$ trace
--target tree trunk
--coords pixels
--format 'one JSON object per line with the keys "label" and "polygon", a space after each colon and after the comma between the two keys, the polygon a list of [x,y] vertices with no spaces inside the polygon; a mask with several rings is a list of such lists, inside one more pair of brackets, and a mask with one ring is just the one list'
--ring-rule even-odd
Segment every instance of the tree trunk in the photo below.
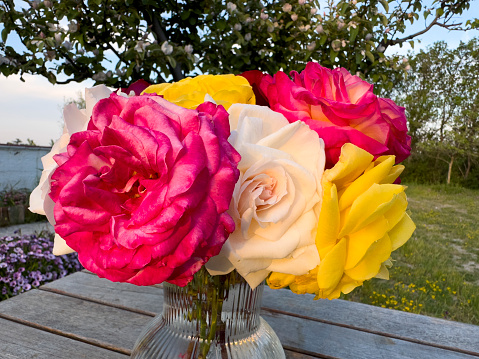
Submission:
{"label": "tree trunk", "polygon": [[467,165],[466,170],[464,175],[464,179],[467,180],[467,178],[470,172],[471,166],[472,168],[472,163],[471,156],[472,155],[468,154],[467,159]]}
{"label": "tree trunk", "polygon": [[451,159],[449,163],[449,166],[447,178],[447,182],[448,186],[450,184],[452,169],[453,164],[454,160],[454,154],[453,156],[452,154]]}

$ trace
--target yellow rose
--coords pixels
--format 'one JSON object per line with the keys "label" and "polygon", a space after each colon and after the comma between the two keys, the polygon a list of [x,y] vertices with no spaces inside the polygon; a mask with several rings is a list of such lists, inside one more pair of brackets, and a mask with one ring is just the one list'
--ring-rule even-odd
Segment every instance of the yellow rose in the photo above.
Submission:
{"label": "yellow rose", "polygon": [[233,103],[251,104],[255,104],[255,97],[252,88],[244,77],[229,74],[227,75],[202,75],[192,78],[186,78],[174,83],[166,83],[150,86],[143,91],[143,93],[155,93],[162,96],[167,100],[185,108],[194,109],[199,105],[205,101],[205,96],[208,95],[219,105],[223,105],[227,111]]}
{"label": "yellow rose", "polygon": [[389,279],[387,266],[391,265],[390,256],[391,252],[403,245],[411,236],[415,229],[415,225],[406,213],[407,201],[404,186],[392,184],[403,170],[403,166],[394,166],[394,156],[383,156],[373,161],[373,155],[349,143],[342,147],[339,162],[332,168],[325,171],[322,180],[323,198],[316,239],[316,246],[321,260],[319,266],[302,276],[293,276],[280,273],[272,273],[267,282],[271,288],[277,289],[289,286],[292,291],[298,294],[311,293],[317,294],[315,299],[323,298],[334,299],[339,297],[341,292],[348,293],[365,281],[374,277]]}

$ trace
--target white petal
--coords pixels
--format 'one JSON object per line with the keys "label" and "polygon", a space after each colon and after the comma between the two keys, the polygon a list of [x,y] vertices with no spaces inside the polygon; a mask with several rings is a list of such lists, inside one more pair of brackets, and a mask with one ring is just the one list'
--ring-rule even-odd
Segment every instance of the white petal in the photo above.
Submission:
{"label": "white petal", "polygon": [[292,253],[292,257],[290,258],[273,260],[271,264],[267,269],[271,271],[280,271],[281,273],[297,275],[303,275],[307,273],[318,265],[319,265],[320,261],[319,255],[315,244],[303,247]]}
{"label": "white petal", "polygon": [[75,251],[68,246],[63,238],[62,238],[57,234],[55,234],[54,241],[54,243],[53,254],[59,256],[57,255],[62,255],[75,252]]}
{"label": "white petal", "polygon": [[107,87],[103,85],[99,85],[92,88],[89,88],[85,89],[86,114],[87,118],[90,119],[94,105],[101,99],[109,97],[112,92],[112,91],[107,88]]}

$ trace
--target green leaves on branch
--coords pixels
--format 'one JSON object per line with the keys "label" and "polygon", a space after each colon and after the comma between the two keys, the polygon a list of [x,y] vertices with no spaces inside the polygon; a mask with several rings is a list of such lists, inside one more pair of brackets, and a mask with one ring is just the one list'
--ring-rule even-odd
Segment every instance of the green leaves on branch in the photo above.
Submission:
{"label": "green leaves on branch", "polygon": [[[383,57],[384,50],[396,43],[402,44],[407,25],[418,19],[423,7],[421,0],[404,0],[399,3],[386,0],[373,0],[369,2],[354,0],[329,0],[326,7],[315,1],[263,1],[183,0],[179,2],[148,0],[111,1],[99,0],[53,0],[46,2],[36,0],[26,4],[24,9],[15,9],[10,1],[2,1],[0,7],[0,20],[4,26],[0,48],[0,71],[6,76],[16,73],[40,74],[57,83],[83,80],[87,78],[115,87],[123,87],[140,78],[153,82],[176,80],[193,73],[240,73],[253,68],[272,73],[281,69],[286,72],[303,69],[307,61],[317,61],[328,67],[341,66],[365,78],[382,80],[374,87],[378,91],[391,88],[404,73],[405,65],[396,57]],[[459,14],[468,7],[471,0],[449,0],[424,7],[423,15],[434,13],[439,17],[438,22],[445,26],[452,15]],[[10,37],[18,35],[26,48],[8,48]],[[467,22],[469,27],[478,26],[477,22]]]}

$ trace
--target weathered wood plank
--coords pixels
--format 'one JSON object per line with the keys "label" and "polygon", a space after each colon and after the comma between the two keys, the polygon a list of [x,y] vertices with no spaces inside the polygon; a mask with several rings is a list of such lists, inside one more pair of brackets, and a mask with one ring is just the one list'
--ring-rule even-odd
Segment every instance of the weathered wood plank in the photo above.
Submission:
{"label": "weathered wood plank", "polygon": [[[416,358],[417,352],[427,357],[454,358],[472,358],[472,356],[448,351],[410,342],[346,328],[329,323],[323,323],[315,317],[311,318],[311,312],[318,314],[313,307],[321,302],[312,302],[310,297],[297,296],[289,298],[288,309],[276,303],[282,303],[286,292],[278,292],[272,293],[267,289],[265,293],[267,299],[265,305],[268,309],[262,311],[262,316],[271,324],[285,346],[289,349],[305,353],[320,353],[331,357],[360,358],[375,358],[370,352],[375,352],[378,358],[384,355],[393,358]],[[138,304],[138,293],[128,290],[123,293],[113,284],[85,273],[80,273],[75,277],[71,276],[71,282],[63,279],[54,287],[59,290],[80,293],[84,296],[119,303],[115,298],[121,297],[121,305],[128,306],[133,305],[138,309],[142,310],[144,305],[149,309],[161,302],[162,290],[157,288],[143,289],[147,294],[142,300],[142,305]],[[309,309],[309,318],[301,318],[302,312],[297,310],[298,306],[302,310]],[[107,296],[98,289],[107,286]],[[291,316],[286,312],[295,312],[298,317]],[[357,303],[344,302],[344,304],[351,304],[355,309]],[[357,343],[363,350],[358,350],[353,343]],[[271,294],[279,296],[277,300],[271,298]],[[77,280],[81,276],[87,276],[86,279]],[[285,309],[283,314],[276,308]],[[361,317],[361,313],[354,314]],[[350,308],[345,312],[351,312]]]}
{"label": "weathered wood plank", "polygon": [[263,307],[276,311],[292,313],[299,316],[316,319],[328,323],[334,323],[347,326],[374,333],[421,342],[430,343],[436,345],[457,348],[465,352],[471,352],[479,356],[479,326],[472,325],[435,318],[357,303],[341,300],[323,300],[313,301],[313,295],[299,296],[287,290],[276,291],[265,287],[263,298]]}
{"label": "weathered wood plank", "polygon": [[[466,352],[479,353],[479,326],[471,325],[376,307],[363,304],[339,300],[330,301],[326,300],[313,301],[312,296],[299,296],[287,290],[275,291],[265,287],[263,298],[263,308],[290,313],[326,322],[357,328],[361,330],[407,340],[429,343],[439,346],[454,347]],[[114,283],[89,274],[80,272],[44,286],[71,293],[85,296],[138,309],[157,313],[161,311],[163,299],[157,294],[160,289],[155,287],[140,287],[123,283]]]}
{"label": "weathered wood plank", "polygon": [[49,289],[56,290],[109,303],[113,305],[124,306],[154,313],[161,313],[163,305],[163,297],[161,288],[150,286],[138,286],[127,283],[115,283],[84,272],[77,272],[59,280],[51,282],[41,287],[43,289]]}
{"label": "weathered wood plank", "polygon": [[144,315],[79,299],[38,290],[33,290],[0,303],[0,313],[1,313],[63,332],[73,336],[78,336],[87,340],[104,343],[127,351],[132,348],[136,339],[151,317]]}
{"label": "weathered wood plank", "polygon": [[94,346],[33,328],[6,320],[0,318],[0,326],[1,330],[0,343],[0,358],[4,359],[29,359],[33,358],[40,359],[108,359],[125,359],[129,356]]}
{"label": "weathered wood plank", "polygon": [[431,358],[452,359],[478,359],[474,356],[437,348],[373,334],[296,317],[285,318],[283,315],[275,313],[262,313],[262,317],[268,322],[278,335],[284,347],[289,348],[297,348],[305,353],[320,353],[326,357],[356,359],[382,359],[386,358],[403,359]]}

